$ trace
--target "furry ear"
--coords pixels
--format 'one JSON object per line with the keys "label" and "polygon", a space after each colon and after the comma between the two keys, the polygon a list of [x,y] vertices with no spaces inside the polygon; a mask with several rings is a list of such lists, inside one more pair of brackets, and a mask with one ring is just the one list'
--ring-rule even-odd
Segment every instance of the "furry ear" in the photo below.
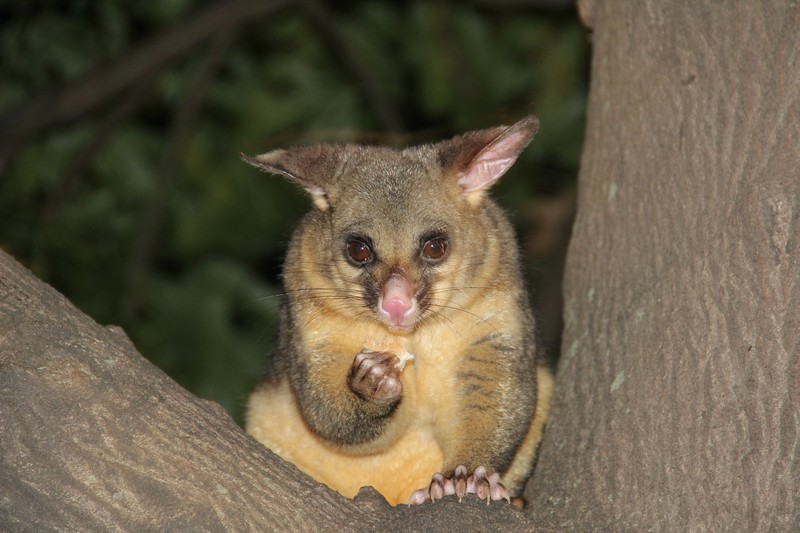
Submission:
{"label": "furry ear", "polygon": [[468,196],[472,203],[479,202],[483,192],[493,185],[514,163],[522,151],[529,143],[538,130],[539,123],[537,118],[531,115],[509,127],[503,126],[469,133],[439,144],[439,160],[448,175],[454,173],[457,182]]}
{"label": "furry ear", "polygon": [[330,206],[326,189],[321,177],[330,176],[334,173],[339,151],[335,147],[328,145],[315,145],[317,146],[300,147],[276,150],[252,157],[244,154],[239,154],[242,160],[261,170],[282,175],[302,187],[311,194],[315,206],[322,211],[326,211]]}

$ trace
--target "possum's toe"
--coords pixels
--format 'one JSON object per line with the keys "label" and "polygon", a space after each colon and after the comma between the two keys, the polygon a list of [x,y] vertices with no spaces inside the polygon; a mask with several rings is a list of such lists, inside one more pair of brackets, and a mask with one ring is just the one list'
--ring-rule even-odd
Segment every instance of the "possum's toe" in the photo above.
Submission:
{"label": "possum's toe", "polygon": [[472,474],[468,476],[468,469],[463,465],[458,465],[451,476],[446,477],[439,472],[433,475],[429,486],[423,488],[413,493],[409,500],[409,505],[417,505],[429,500],[433,502],[446,496],[455,494],[460,502],[466,494],[475,494],[478,498],[487,502],[502,500],[511,501],[510,494],[501,482],[500,476],[497,472],[488,473],[486,468],[482,466],[477,467]]}

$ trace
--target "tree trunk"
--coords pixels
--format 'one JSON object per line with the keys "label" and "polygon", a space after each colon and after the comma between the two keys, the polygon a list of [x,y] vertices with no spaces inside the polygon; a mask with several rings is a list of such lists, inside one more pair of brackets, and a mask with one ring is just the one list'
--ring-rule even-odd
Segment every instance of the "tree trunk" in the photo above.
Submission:
{"label": "tree trunk", "polygon": [[587,132],[579,184],[578,210],[565,273],[565,327],[553,417],[545,435],[538,472],[527,490],[536,518],[576,531],[796,531],[800,524],[800,356],[800,5],[794,0],[734,2],[679,2],[607,0],[593,7],[594,49]]}

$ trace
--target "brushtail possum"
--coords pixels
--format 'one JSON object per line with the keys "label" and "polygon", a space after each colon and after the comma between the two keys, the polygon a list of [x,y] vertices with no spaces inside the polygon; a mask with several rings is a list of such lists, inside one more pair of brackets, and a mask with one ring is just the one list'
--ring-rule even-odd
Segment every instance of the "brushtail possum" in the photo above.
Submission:
{"label": "brushtail possum", "polygon": [[251,393],[246,414],[246,430],[259,441],[313,477],[350,498],[363,486],[374,486],[392,505],[436,500],[450,494],[475,494],[488,501],[518,496],[531,472],[549,407],[553,376],[540,360],[534,322],[523,283],[514,231],[503,212],[485,193],[509,169],[537,131],[539,122],[533,115],[513,125],[477,131],[439,143],[402,149],[353,145],[319,145],[278,150],[243,159],[257,168],[287,177],[310,193],[316,208],[304,218],[292,236],[284,266],[285,302],[282,307],[277,347],[263,382]]}

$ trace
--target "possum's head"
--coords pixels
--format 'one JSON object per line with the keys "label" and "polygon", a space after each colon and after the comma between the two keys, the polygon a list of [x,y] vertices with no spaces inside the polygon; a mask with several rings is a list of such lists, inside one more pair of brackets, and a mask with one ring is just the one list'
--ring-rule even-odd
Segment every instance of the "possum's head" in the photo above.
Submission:
{"label": "possum's head", "polygon": [[294,238],[287,257],[284,274],[289,299],[313,298],[335,312],[377,320],[394,332],[409,332],[425,321],[462,308],[477,285],[474,278],[488,271],[486,263],[499,262],[516,248],[513,235],[502,215],[485,196],[485,191],[508,170],[539,128],[537,119],[531,116],[513,125],[477,131],[439,143],[398,150],[389,148],[352,145],[319,145],[278,150],[254,157],[242,156],[245,161],[261,169],[286,176],[306,189],[312,196],[316,209],[305,218]]}

